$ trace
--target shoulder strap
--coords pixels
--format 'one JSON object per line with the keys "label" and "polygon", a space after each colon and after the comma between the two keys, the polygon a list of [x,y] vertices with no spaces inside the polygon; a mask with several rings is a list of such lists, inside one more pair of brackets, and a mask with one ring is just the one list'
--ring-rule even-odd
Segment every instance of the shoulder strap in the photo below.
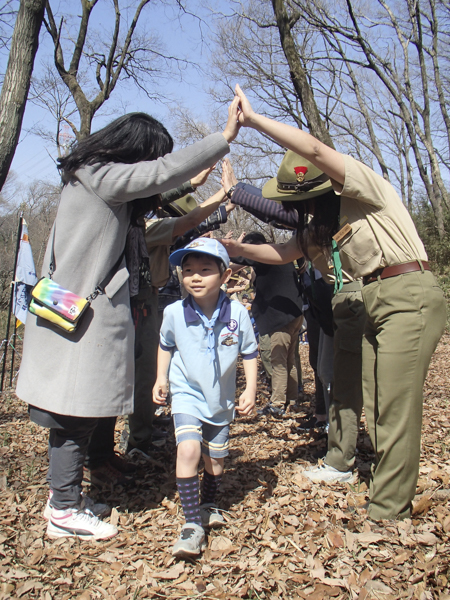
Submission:
{"label": "shoulder strap", "polygon": [[[86,299],[90,302],[95,299],[99,295],[104,294],[105,288],[111,280],[117,271],[121,263],[125,253],[125,246],[118,259],[106,276],[95,288],[95,289]],[[56,220],[53,227],[53,232],[50,255],[50,259],[49,270],[48,275],[51,280],[56,266],[54,250],[55,237],[56,225]]]}
{"label": "shoulder strap", "polygon": [[53,232],[51,248],[51,254],[50,259],[49,270],[48,275],[51,280],[55,269],[55,263],[54,246],[55,238],[56,220],[53,227]]}
{"label": "shoulder strap", "polygon": [[125,253],[125,247],[118,259],[114,265],[110,270],[107,275],[96,287],[94,291],[86,299],[91,302],[93,300],[99,295],[105,294],[105,289],[116,273],[121,263]]}

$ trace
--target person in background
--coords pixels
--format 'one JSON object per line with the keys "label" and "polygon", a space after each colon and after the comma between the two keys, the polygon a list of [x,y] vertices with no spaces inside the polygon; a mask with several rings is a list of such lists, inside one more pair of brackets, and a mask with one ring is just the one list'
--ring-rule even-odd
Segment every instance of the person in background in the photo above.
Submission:
{"label": "person in background", "polygon": [[[272,391],[270,402],[260,410],[260,414],[265,414],[277,417],[282,417],[287,407],[292,403],[296,403],[298,396],[298,377],[295,362],[295,350],[298,345],[298,335],[303,319],[301,307],[302,303],[300,289],[294,263],[283,265],[269,265],[246,259],[242,257],[235,257],[232,261],[236,264],[244,264],[253,268],[255,275],[255,296],[252,306],[252,313],[260,336],[268,335],[270,339],[270,354]],[[261,245],[268,244],[262,232],[249,232],[243,239],[243,243]]]}
{"label": "person in background", "polygon": [[[223,473],[224,458],[228,455],[229,426],[235,415],[236,367],[238,355],[242,354],[246,385],[236,408],[241,415],[250,415],[255,405],[257,364],[257,346],[248,313],[240,303],[229,299],[221,287],[231,274],[228,255],[219,241],[213,239],[199,238],[171,255],[171,264],[181,266],[183,283],[188,295],[185,299],[169,305],[165,310],[161,329],[156,382],[153,391],[153,401],[159,405],[164,404],[168,393],[167,378],[169,382],[177,448],[176,476],[178,489],[186,522],[173,549],[173,555],[183,557],[198,556],[205,545],[205,527],[215,527],[224,525],[224,520],[214,501]],[[199,497],[198,466],[202,455],[205,463],[201,501]]]}

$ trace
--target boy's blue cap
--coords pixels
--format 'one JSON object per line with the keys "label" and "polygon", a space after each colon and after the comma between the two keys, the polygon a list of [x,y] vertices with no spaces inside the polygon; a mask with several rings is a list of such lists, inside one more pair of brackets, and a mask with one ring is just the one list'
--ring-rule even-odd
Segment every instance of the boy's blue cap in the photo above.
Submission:
{"label": "boy's blue cap", "polygon": [[175,266],[181,266],[183,259],[187,254],[194,253],[208,254],[219,258],[228,269],[230,260],[227,252],[224,246],[217,240],[209,238],[198,238],[183,248],[176,251],[170,255],[170,263]]}

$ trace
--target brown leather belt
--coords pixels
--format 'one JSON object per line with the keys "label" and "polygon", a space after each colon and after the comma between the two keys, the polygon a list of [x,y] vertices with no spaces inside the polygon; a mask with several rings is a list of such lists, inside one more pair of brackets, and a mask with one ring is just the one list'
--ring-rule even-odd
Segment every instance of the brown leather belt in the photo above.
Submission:
{"label": "brown leather belt", "polygon": [[417,261],[410,262],[396,265],[379,269],[368,275],[363,278],[363,284],[365,285],[369,284],[378,280],[378,277],[384,279],[407,273],[419,271],[424,270],[430,271],[429,263],[426,261],[421,261],[421,264]]}

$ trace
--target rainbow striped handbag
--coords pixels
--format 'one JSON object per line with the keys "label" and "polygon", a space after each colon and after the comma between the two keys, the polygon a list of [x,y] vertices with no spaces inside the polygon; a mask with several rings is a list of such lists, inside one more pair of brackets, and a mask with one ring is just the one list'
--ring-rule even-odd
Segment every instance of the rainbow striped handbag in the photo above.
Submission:
{"label": "rainbow striped handbag", "polygon": [[28,310],[33,314],[50,322],[60,329],[70,333],[76,331],[82,317],[90,306],[91,303],[97,296],[105,293],[105,288],[119,267],[125,253],[125,248],[117,261],[104,280],[96,286],[95,290],[86,298],[81,297],[66,289],[57,284],[52,278],[55,270],[55,263],[54,246],[56,225],[54,225],[49,270],[49,277],[42,277],[33,288],[31,292],[31,300]]}
{"label": "rainbow striped handbag", "polygon": [[79,296],[70,291],[65,289],[49,278],[42,277],[33,288],[31,292],[31,301],[29,307],[30,312],[52,323],[59,328],[67,332],[74,332],[77,328],[83,315],[90,306],[90,300]]}

